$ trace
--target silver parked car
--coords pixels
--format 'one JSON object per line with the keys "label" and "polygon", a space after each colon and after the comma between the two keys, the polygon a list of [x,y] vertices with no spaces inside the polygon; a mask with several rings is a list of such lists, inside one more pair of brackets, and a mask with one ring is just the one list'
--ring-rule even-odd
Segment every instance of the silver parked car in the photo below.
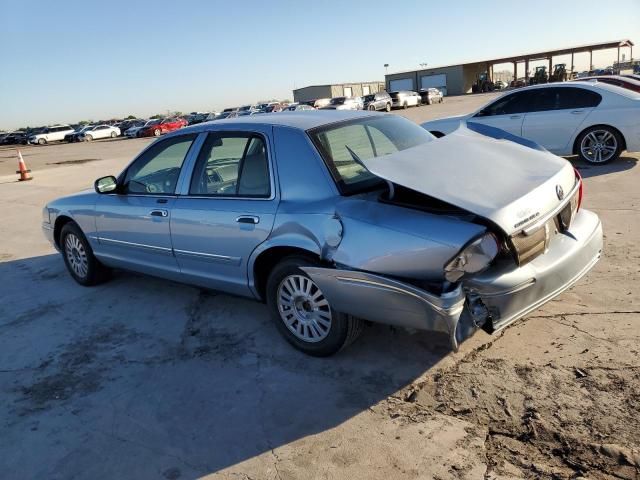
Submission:
{"label": "silver parked car", "polygon": [[92,190],[54,200],[43,209],[43,231],[60,252],[72,277],[82,285],[94,285],[108,278],[109,268],[122,268],[266,301],[277,328],[293,346],[317,357],[333,354],[358,337],[364,320],[445,333],[454,349],[480,326],[490,332],[500,329],[557,296],[590,270],[602,253],[602,226],[596,214],[581,208],[582,181],[569,162],[540,149],[479,134],[463,127],[440,140],[404,117],[381,113],[320,111],[313,115],[295,112],[244,117],[228,121],[205,123],[170,133],[144,149],[118,176],[99,177]]}

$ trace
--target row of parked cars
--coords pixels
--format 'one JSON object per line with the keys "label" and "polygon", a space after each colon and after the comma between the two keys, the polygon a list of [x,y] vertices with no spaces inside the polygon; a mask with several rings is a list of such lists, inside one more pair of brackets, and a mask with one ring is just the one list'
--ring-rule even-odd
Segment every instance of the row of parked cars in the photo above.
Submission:
{"label": "row of parked cars", "polygon": [[271,102],[227,108],[220,112],[193,112],[183,117],[172,117],[157,119],[130,119],[119,121],[110,121],[89,125],[55,125],[27,131],[17,131],[0,135],[0,145],[23,144],[32,144],[45,145],[52,142],[81,142],[123,136],[128,138],[157,137],[184,127],[208,121],[236,118],[243,116],[290,111],[319,110],[353,110],[390,111],[394,109],[405,109],[409,107],[443,102],[443,93],[434,87],[418,91],[403,91],[389,92],[383,91],[362,96],[352,97],[343,96],[331,98],[324,98],[298,103]]}
{"label": "row of parked cars", "polygon": [[441,91],[435,88],[427,88],[418,92],[412,91],[381,92],[355,97],[342,96],[330,98],[321,98],[303,102],[290,103],[288,104],[276,102],[254,105],[245,105],[240,107],[228,108],[218,114],[212,113],[204,121],[227,119],[251,115],[289,111],[318,110],[355,110],[388,111],[398,108],[405,108],[426,104],[443,103],[443,95]]}

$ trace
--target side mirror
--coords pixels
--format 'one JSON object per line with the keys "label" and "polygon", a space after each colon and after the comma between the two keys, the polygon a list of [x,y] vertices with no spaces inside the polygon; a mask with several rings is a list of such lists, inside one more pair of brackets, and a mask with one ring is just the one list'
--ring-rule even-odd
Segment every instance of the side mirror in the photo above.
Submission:
{"label": "side mirror", "polygon": [[113,192],[117,189],[117,179],[113,176],[106,176],[98,179],[94,182],[94,188],[97,193],[102,194]]}

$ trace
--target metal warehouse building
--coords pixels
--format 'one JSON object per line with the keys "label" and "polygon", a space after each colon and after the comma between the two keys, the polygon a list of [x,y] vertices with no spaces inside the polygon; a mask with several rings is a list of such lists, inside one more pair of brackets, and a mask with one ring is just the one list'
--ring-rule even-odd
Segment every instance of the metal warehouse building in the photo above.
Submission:
{"label": "metal warehouse building", "polygon": [[372,82],[359,82],[338,84],[316,85],[308,86],[293,90],[293,98],[295,102],[305,102],[318,99],[326,98],[341,97],[341,96],[352,97],[367,95],[372,93],[376,93],[385,89],[385,83],[381,81],[376,81]]}
{"label": "metal warehouse building", "polygon": [[385,84],[388,91],[409,90],[416,90],[433,87],[440,89],[446,95],[457,95],[470,93],[478,75],[485,72],[489,73],[490,78],[493,78],[493,66],[501,64],[513,64],[514,80],[518,78],[518,66],[523,65],[522,76],[529,78],[529,61],[548,61],[548,71],[552,71],[553,56],[571,55],[571,63],[567,67],[567,71],[574,71],[574,54],[589,53],[589,64],[593,70],[592,55],[593,51],[608,49],[617,49],[618,59],[618,65],[620,61],[620,48],[629,47],[631,59],[633,44],[629,39],[564,48],[553,50],[523,54],[474,62],[393,73],[385,75]]}

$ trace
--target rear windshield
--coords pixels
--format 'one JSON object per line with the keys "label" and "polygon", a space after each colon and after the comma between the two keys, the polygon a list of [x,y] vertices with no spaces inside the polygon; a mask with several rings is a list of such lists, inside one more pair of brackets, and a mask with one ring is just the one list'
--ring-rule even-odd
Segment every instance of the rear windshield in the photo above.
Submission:
{"label": "rear windshield", "polygon": [[378,185],[382,181],[369,172],[359,162],[374,157],[382,157],[432,141],[434,137],[424,129],[416,124],[400,116],[385,116],[368,117],[337,123],[312,129],[308,133],[323,159],[342,193],[348,195],[369,189]]}

